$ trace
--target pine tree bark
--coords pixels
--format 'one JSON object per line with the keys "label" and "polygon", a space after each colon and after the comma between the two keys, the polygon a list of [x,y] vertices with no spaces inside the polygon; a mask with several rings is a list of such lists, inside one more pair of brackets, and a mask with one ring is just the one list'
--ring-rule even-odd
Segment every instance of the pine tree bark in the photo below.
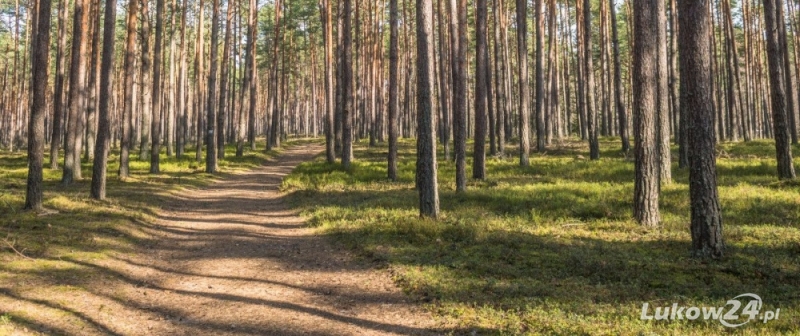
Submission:
{"label": "pine tree bark", "polygon": [[218,159],[223,159],[225,155],[225,122],[229,111],[226,104],[229,98],[228,87],[228,80],[230,67],[229,62],[231,47],[232,22],[235,5],[233,0],[229,0],[227,6],[227,10],[225,34],[223,40],[223,52],[220,66],[221,68],[218,103],[216,139],[217,150],[216,153]]}
{"label": "pine tree bark", "polygon": [[[43,178],[44,152],[45,140],[45,118],[47,105],[50,33],[51,0],[38,0],[35,7],[39,7],[36,22],[35,34],[32,38],[31,83],[32,98],[28,130],[28,172],[26,190],[25,209],[37,211],[42,210],[43,192],[42,188]],[[59,141],[54,138],[54,142]]]}
{"label": "pine tree bark", "polygon": [[[390,39],[389,62],[389,104],[388,108],[389,140],[388,165],[388,178],[392,181],[397,181],[398,124],[399,94],[398,80],[399,74],[399,25],[398,0],[390,0]],[[329,151],[333,147],[329,145]]]}
{"label": "pine tree bark", "polygon": [[[326,140],[326,158],[328,163],[335,163],[335,155],[334,104],[334,72],[333,45],[332,0],[319,0],[323,30],[324,56],[324,60],[325,120],[324,124]],[[391,101],[389,107],[391,110]]]}
{"label": "pine tree bark", "polygon": [[715,148],[716,140],[714,128],[714,112],[712,102],[713,91],[710,82],[711,74],[710,70],[711,54],[707,36],[711,33],[709,10],[711,0],[678,0],[678,18],[680,22],[679,36],[680,60],[681,96],[680,107],[685,111],[681,114],[688,118],[687,136],[689,148],[692,254],[696,257],[705,258],[722,258],[724,251],[721,212],[717,188]]}
{"label": "pine tree bark", "polygon": [[435,122],[433,107],[434,79],[433,7],[432,0],[417,0],[417,67],[418,71],[417,82],[418,95],[417,100],[417,133],[418,137],[417,144],[417,183],[420,200],[420,215],[424,217],[436,218],[439,213],[439,204],[437,174],[436,149]]}
{"label": "pine tree bark", "polygon": [[[249,75],[250,79],[249,85],[248,128],[248,141],[252,150],[256,150],[256,114],[258,95],[258,68],[256,60],[256,52],[258,29],[258,4],[257,0],[250,0],[250,27],[248,44],[250,49],[250,71]],[[330,21],[330,15],[328,15],[328,21]],[[330,8],[327,13],[330,14]],[[330,31],[330,22],[328,26]],[[329,40],[327,43],[331,43]]]}
{"label": "pine tree bark", "polygon": [[780,41],[778,21],[778,6],[782,6],[782,0],[764,0],[764,20],[766,27],[766,40],[770,87],[774,134],[776,145],[776,152],[778,167],[778,178],[783,179],[792,179],[796,178],[792,157],[787,118],[787,109],[784,72],[785,68],[782,61],[783,51]]}
{"label": "pine tree bark", "polygon": [[476,0],[476,49],[475,92],[475,128],[473,156],[473,172],[472,177],[475,179],[485,179],[486,172],[485,161],[487,121],[486,118],[488,106],[487,78],[488,70],[487,22],[488,12],[486,0]]}
{"label": "pine tree bark", "polygon": [[140,112],[141,118],[139,127],[141,131],[140,137],[139,160],[148,160],[150,147],[150,120],[152,116],[152,64],[150,44],[150,36],[151,26],[149,12],[149,1],[141,1],[142,26],[141,39],[141,72],[142,84],[139,86],[141,98]]}
{"label": "pine tree bark", "polygon": [[280,123],[281,111],[279,103],[279,77],[278,73],[279,65],[279,53],[281,40],[281,29],[282,23],[281,19],[283,7],[283,0],[277,0],[275,3],[275,23],[274,32],[271,77],[271,91],[270,95],[272,108],[271,125],[268,137],[268,143],[267,150],[270,150],[274,147],[280,147]]}
{"label": "pine tree bark", "polygon": [[124,80],[124,102],[122,120],[122,133],[121,144],[119,177],[124,178],[129,176],[129,164],[131,132],[134,98],[134,82],[136,43],[136,33],[138,4],[139,0],[130,0],[128,5],[126,27],[127,32],[124,65],[125,69]]}
{"label": "pine tree bark", "polygon": [[116,0],[105,0],[102,58],[101,62],[98,116],[98,129],[96,141],[94,157],[91,190],[90,194],[93,199],[102,200],[106,198],[106,175],[108,163],[108,156],[111,134],[110,130],[111,124],[111,101],[113,94],[113,89],[112,70],[114,67],[114,54],[116,14]]}
{"label": "pine tree bark", "polygon": [[545,98],[545,84],[543,62],[544,64],[544,35],[543,4],[544,0],[536,0],[534,11],[536,26],[536,56],[535,71],[536,81],[535,79],[536,95],[535,101],[536,107],[536,125],[537,151],[541,153],[545,151],[546,147],[545,134],[545,108],[544,104]]}
{"label": "pine tree bark", "polygon": [[456,68],[453,73],[454,77],[454,88],[455,88],[453,117],[454,127],[454,151],[456,162],[456,188],[457,192],[462,192],[466,191],[466,160],[467,122],[467,103],[468,95],[467,91],[468,51],[469,42],[467,32],[467,0],[451,0],[453,15],[452,14],[451,32],[452,36],[457,36],[457,45],[453,45],[454,55],[457,55]]}
{"label": "pine tree bark", "polygon": [[215,105],[217,101],[216,90],[218,63],[218,47],[220,0],[212,0],[212,15],[211,28],[210,55],[206,109],[207,113],[206,118],[206,173],[215,173],[217,169],[216,136],[216,114]]}
{"label": "pine tree bark", "polygon": [[670,122],[669,111],[670,107],[669,94],[669,75],[668,66],[666,6],[665,1],[661,0],[657,2],[656,14],[657,40],[658,45],[657,54],[657,83],[656,124],[656,131],[659,172],[659,180],[661,184],[672,184],[670,141]]}
{"label": "pine tree bark", "polygon": [[518,65],[518,79],[519,91],[518,95],[519,103],[519,107],[518,112],[520,116],[519,122],[520,132],[520,165],[524,167],[529,166],[529,155],[530,149],[529,136],[529,105],[528,101],[529,97],[528,88],[527,29],[527,0],[516,0]]}
{"label": "pine tree bark", "polygon": [[64,92],[66,88],[65,82],[66,54],[66,29],[68,17],[68,0],[60,0],[58,14],[58,35],[56,61],[56,69],[53,104],[53,115],[51,131],[50,164],[50,169],[54,170],[58,169],[59,150],[62,143],[62,135],[64,114]]}
{"label": "pine tree bark", "polygon": [[72,51],[70,67],[70,85],[68,99],[68,117],[66,130],[65,159],[62,174],[62,184],[68,185],[81,178],[80,151],[78,140],[82,137],[80,125],[81,114],[84,110],[86,98],[86,58],[89,26],[89,16],[87,12],[90,8],[90,0],[76,0],[73,17]]}
{"label": "pine tree bark", "polygon": [[788,43],[785,19],[783,0],[776,0],[777,12],[777,21],[779,41],[782,49],[782,56],[783,67],[786,101],[787,126],[789,130],[790,137],[793,144],[798,144],[797,117],[797,109],[795,99],[796,95],[791,72],[790,52],[788,47]]}
{"label": "pine tree bark", "polygon": [[342,113],[342,164],[345,169],[349,169],[353,157],[352,153],[353,129],[353,115],[355,112],[353,93],[353,70],[352,63],[353,59],[352,34],[352,17],[351,13],[352,5],[352,0],[344,0],[343,18],[342,55],[342,78],[341,83],[342,89],[342,102],[343,106]]}
{"label": "pine tree bark", "polygon": [[658,100],[658,66],[659,39],[658,26],[655,21],[659,19],[657,0],[634,0],[634,24],[633,35],[634,47],[632,64],[633,88],[635,159],[634,206],[634,216],[638,223],[647,227],[655,227],[659,225],[660,219],[658,200],[659,196],[659,184],[658,145],[656,131]]}
{"label": "pine tree bark", "polygon": [[621,68],[618,33],[617,25],[615,1],[613,0],[609,0],[610,10],[610,17],[612,32],[612,37],[614,64],[614,104],[618,117],[618,123],[619,133],[621,137],[622,145],[622,151],[626,154],[630,149],[629,130],[627,126],[628,122],[627,112],[625,108],[625,103],[623,100],[623,88],[621,78]]}
{"label": "pine tree bark", "polygon": [[584,48],[584,70],[587,84],[586,91],[586,118],[587,134],[589,138],[590,160],[598,160],[600,155],[596,121],[597,121],[594,90],[595,89],[594,74],[594,70],[592,57],[591,30],[591,4],[590,0],[584,0],[583,13],[583,18],[584,22],[583,26],[584,32],[583,40]]}
{"label": "pine tree bark", "polygon": [[164,0],[156,0],[156,21],[153,64],[153,86],[152,95],[153,103],[151,129],[150,174],[156,174],[160,173],[160,154],[162,117],[163,113],[162,108],[162,80],[161,75],[163,54],[162,54],[164,35]]}
{"label": "pine tree bark", "polygon": [[199,0],[198,3],[196,30],[197,37],[195,49],[195,69],[194,73],[195,83],[195,110],[194,112],[196,125],[195,152],[195,160],[199,163],[202,159],[202,152],[204,140],[207,136],[204,136],[204,123],[203,121],[205,110],[204,76],[204,61],[205,56],[204,49],[204,16],[205,11],[204,0]]}

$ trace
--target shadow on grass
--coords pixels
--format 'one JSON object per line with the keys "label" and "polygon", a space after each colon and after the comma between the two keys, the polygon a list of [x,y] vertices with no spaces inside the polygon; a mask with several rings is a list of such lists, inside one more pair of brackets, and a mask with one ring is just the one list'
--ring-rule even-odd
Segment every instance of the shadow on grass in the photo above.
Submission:
{"label": "shadow on grass", "polygon": [[686,171],[675,169],[675,183],[662,189],[661,208],[665,225],[660,230],[646,230],[631,221],[633,164],[620,157],[593,162],[578,159],[582,145],[532,157],[530,168],[520,168],[514,157],[487,160],[488,181],[470,181],[468,193],[456,194],[452,189],[454,170],[451,161],[439,164],[441,218],[435,222],[418,218],[417,193],[413,188],[413,141],[403,141],[400,150],[400,182],[392,183],[385,180],[385,164],[381,148],[357,147],[355,168],[347,172],[320,161],[304,164],[283,182],[291,203],[305,212],[316,226],[368,260],[385,263],[394,269],[396,280],[411,294],[434,303],[436,312],[458,321],[459,325],[489,327],[506,334],[718,334],[728,331],[717,322],[650,323],[639,320],[642,304],[647,301],[651,307],[678,304],[705,306],[724,306],[727,300],[744,293],[756,293],[764,299],[765,309],[782,308],[781,320],[769,324],[751,323],[739,332],[746,334],[782,334],[796,332],[800,317],[796,312],[800,307],[800,258],[800,194],[796,184],[776,182],[772,166],[761,159],[720,158],[719,175],[727,247],[725,260],[706,263],[689,258],[689,201]]}

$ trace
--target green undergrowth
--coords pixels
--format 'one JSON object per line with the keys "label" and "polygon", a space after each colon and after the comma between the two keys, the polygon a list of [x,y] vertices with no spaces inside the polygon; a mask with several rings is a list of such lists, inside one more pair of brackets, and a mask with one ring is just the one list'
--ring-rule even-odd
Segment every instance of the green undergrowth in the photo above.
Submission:
{"label": "green undergrowth", "polygon": [[[369,148],[359,143],[355,148],[355,162],[347,172],[338,164],[327,164],[322,157],[299,166],[282,184],[292,203],[308,216],[311,224],[367,259],[389,266],[398,284],[411,295],[427,304],[435,314],[446,322],[482,334],[538,334],[589,335],[604,334],[715,335],[723,333],[744,334],[798,334],[800,299],[800,183],[777,181],[773,143],[762,141],[720,145],[718,167],[727,255],[723,260],[708,262],[690,258],[688,170],[673,168],[674,183],[662,187],[661,210],[664,224],[658,229],[644,229],[632,220],[634,162],[620,153],[617,140],[601,138],[602,160],[589,162],[586,146],[575,140],[553,145],[547,153],[532,155],[530,167],[520,167],[513,147],[505,155],[487,158],[487,180],[469,182],[467,193],[455,194],[455,166],[439,154],[439,180],[442,215],[439,220],[419,219],[414,181],[415,160],[413,140],[401,140],[398,182],[389,182],[386,177],[386,145]],[[651,308],[673,305],[724,306],[727,300],[744,293],[756,293],[764,299],[764,310],[781,309],[778,321],[752,322],[735,330],[724,327],[717,321],[641,321],[640,314],[645,301]]]}
{"label": "green undergrowth", "polygon": [[[157,217],[156,210],[160,204],[189,190],[204,186],[218,178],[267,163],[277,155],[280,151],[246,150],[242,157],[235,157],[235,144],[226,147],[226,158],[219,161],[219,174],[205,174],[205,163],[196,161],[194,148],[189,148],[182,160],[162,154],[160,160],[161,174],[149,174],[149,158],[139,161],[138,152],[131,153],[131,176],[123,181],[118,178],[118,152],[114,151],[109,158],[107,193],[107,200],[97,201],[89,198],[91,178],[91,161],[83,160],[82,173],[84,179],[66,187],[60,183],[61,170],[44,169],[44,212],[23,211],[27,171],[27,160],[24,153],[0,152],[0,289],[30,292],[38,289],[64,286],[65,290],[78,290],[93,283],[82,280],[96,277],[103,278],[93,270],[69,261],[101,260],[108,257],[132,252],[148,246],[157,228],[151,224]],[[5,325],[13,323],[15,319],[10,313],[0,311],[0,335]],[[311,140],[291,139],[285,146],[301,144]]]}

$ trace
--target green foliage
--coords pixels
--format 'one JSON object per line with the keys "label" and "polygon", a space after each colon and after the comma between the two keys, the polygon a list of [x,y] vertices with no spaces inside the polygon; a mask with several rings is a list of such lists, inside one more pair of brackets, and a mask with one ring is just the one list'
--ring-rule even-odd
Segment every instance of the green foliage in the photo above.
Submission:
{"label": "green foliage", "polygon": [[720,195],[723,208],[727,257],[720,262],[706,263],[690,258],[688,171],[674,169],[675,183],[662,188],[663,228],[648,231],[632,221],[633,163],[618,152],[619,144],[612,139],[601,139],[604,160],[588,161],[581,156],[587,151],[581,143],[569,141],[546,154],[533,156],[530,168],[520,168],[514,152],[487,160],[488,180],[470,182],[466,194],[455,194],[454,164],[440,159],[441,219],[437,221],[419,219],[414,181],[414,142],[401,142],[398,183],[386,180],[386,147],[356,147],[356,161],[349,172],[322,159],[301,165],[284,181],[283,188],[291,193],[290,200],[310,218],[310,223],[369,260],[388,265],[402,289],[426,303],[440,317],[456,325],[491,334],[676,334],[715,335],[728,331],[717,322],[655,322],[639,320],[642,304],[717,306],[741,293],[757,293],[764,299],[765,309],[781,308],[780,321],[752,323],[736,331],[743,334],[797,334],[800,284],[800,187],[795,183],[779,183],[775,177],[774,145],[767,141],[721,145],[719,164]]}

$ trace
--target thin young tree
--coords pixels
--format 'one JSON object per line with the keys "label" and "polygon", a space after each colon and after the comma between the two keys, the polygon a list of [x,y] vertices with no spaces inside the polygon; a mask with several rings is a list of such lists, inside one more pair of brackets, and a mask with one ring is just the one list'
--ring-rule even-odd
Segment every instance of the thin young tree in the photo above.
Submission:
{"label": "thin young tree", "polygon": [[343,108],[341,112],[342,124],[342,164],[345,169],[349,169],[352,161],[352,150],[353,132],[352,127],[354,108],[354,100],[352,96],[353,75],[352,62],[352,21],[352,0],[343,0],[343,20],[342,29],[343,29],[341,46],[342,50],[341,71],[341,79],[340,84],[342,87]]}
{"label": "thin young tree", "polygon": [[91,197],[98,200],[103,200],[106,196],[106,177],[109,147],[111,135],[111,118],[110,103],[113,93],[113,89],[112,70],[114,66],[115,25],[116,23],[116,0],[106,0],[104,14],[103,42],[101,66],[100,79],[98,132],[96,140],[91,187]]}
{"label": "thin young tree", "polygon": [[[399,72],[399,25],[398,0],[390,0],[390,39],[389,62],[389,104],[388,108],[389,140],[388,167],[388,178],[393,181],[397,181],[398,124],[399,92],[398,80]],[[331,142],[328,145],[328,152],[332,151]]]}
{"label": "thin young tree", "polygon": [[766,28],[766,41],[770,88],[773,119],[774,136],[776,144],[776,152],[778,167],[778,178],[783,179],[794,179],[796,176],[793,164],[787,118],[787,108],[784,71],[786,70],[782,62],[783,50],[780,41],[777,15],[778,11],[778,6],[782,6],[782,0],[763,0],[764,20]]}
{"label": "thin young tree", "polygon": [[488,9],[486,0],[477,0],[476,17],[476,50],[475,93],[474,97],[475,101],[475,109],[473,163],[473,178],[478,179],[485,179],[486,172],[485,161],[487,122],[486,118],[488,105],[488,68],[489,64],[488,57],[487,25]]}
{"label": "thin young tree", "polygon": [[622,145],[622,151],[626,153],[630,150],[630,145],[627,113],[623,99],[623,87],[621,77],[621,70],[620,53],[616,14],[615,0],[609,0],[610,10],[610,18],[611,22],[614,65],[614,105],[616,109],[618,117],[618,123],[619,133],[621,137]]}
{"label": "thin young tree", "polygon": [[204,0],[199,0],[198,5],[196,25],[196,35],[195,56],[194,65],[195,69],[194,73],[195,83],[195,111],[194,111],[197,135],[195,139],[195,160],[199,163],[202,159],[202,150],[205,137],[204,130],[203,115],[208,112],[205,109],[205,98],[203,81],[204,77],[204,60],[205,56],[204,49],[204,16],[205,11]]}
{"label": "thin young tree", "polygon": [[417,172],[417,183],[420,199],[420,214],[424,217],[436,218],[439,213],[439,204],[437,174],[436,149],[435,122],[433,107],[434,77],[433,10],[432,0],[417,0],[417,67],[418,71],[417,82]]}
{"label": "thin young tree", "polygon": [[537,147],[538,152],[544,152],[546,148],[545,111],[544,103],[545,99],[544,59],[544,34],[543,3],[546,0],[535,0],[534,14],[536,26],[536,50],[535,73],[536,78],[535,82],[536,96],[535,106],[536,110],[536,125]]}
{"label": "thin young tree", "polygon": [[454,134],[453,141],[456,169],[456,188],[457,192],[465,192],[467,182],[466,173],[467,106],[467,73],[468,69],[467,56],[468,48],[469,44],[467,32],[467,0],[451,0],[451,20],[450,24],[452,37],[451,41],[453,53],[455,57],[453,73],[454,89],[453,130]]}
{"label": "thin young tree", "polygon": [[[332,5],[331,0],[320,0],[319,3],[323,29],[324,57],[324,80],[325,112],[324,116],[325,120],[324,124],[326,141],[326,158],[328,163],[335,163],[334,122],[334,81],[333,38]],[[391,110],[392,106],[391,99],[391,87],[390,89],[390,122],[390,152],[391,150]],[[395,17],[397,14],[397,5],[395,1]],[[392,80],[390,75],[390,85]],[[389,176],[392,176],[390,171]]]}
{"label": "thin young tree", "polygon": [[151,24],[149,10],[149,1],[142,0],[141,5],[142,26],[141,29],[141,73],[142,83],[139,87],[141,91],[140,120],[140,137],[139,160],[148,160],[150,147],[150,128],[151,130],[150,120],[152,117],[153,100],[152,91],[152,61],[150,41]]}
{"label": "thin young tree", "polygon": [[688,129],[690,180],[692,255],[702,258],[719,258],[723,256],[724,249],[721,212],[717,188],[716,171],[714,116],[712,101],[713,90],[710,84],[711,74],[710,68],[711,58],[710,46],[708,42],[708,36],[711,32],[710,13],[711,0],[678,0],[679,39],[681,91],[680,100],[680,108],[686,110],[681,114],[688,117]]}
{"label": "thin young tree", "polygon": [[586,126],[589,139],[590,159],[594,160],[598,160],[600,154],[597,128],[596,124],[597,114],[595,103],[594,86],[594,69],[592,57],[593,52],[591,40],[591,0],[584,0],[583,7],[583,34],[584,70],[586,82],[585,102],[586,106],[587,116]]}
{"label": "thin young tree", "polygon": [[245,50],[246,58],[245,74],[243,80],[241,97],[244,98],[246,92],[248,96],[247,107],[247,116],[245,116],[245,103],[242,99],[242,106],[239,117],[239,126],[236,156],[242,158],[244,151],[245,133],[247,133],[247,139],[250,145],[251,150],[255,150],[255,112],[257,100],[257,73],[255,55],[256,51],[257,25],[257,0],[249,0],[249,8],[247,32],[247,41]]}
{"label": "thin young tree", "polygon": [[152,95],[153,102],[151,126],[150,174],[156,174],[160,173],[160,152],[162,121],[162,85],[161,72],[163,55],[162,52],[164,36],[164,14],[165,0],[156,0],[156,21],[153,64],[153,80]]}
{"label": "thin young tree", "polygon": [[51,0],[38,0],[35,7],[38,7],[35,35],[32,39],[31,81],[32,98],[30,116],[28,128],[28,171],[26,191],[25,209],[37,211],[42,210],[43,194],[42,186],[43,180],[44,150],[45,140],[45,117],[47,105],[48,73],[49,57],[51,10]]}
{"label": "thin young tree", "polygon": [[518,96],[519,102],[519,111],[520,119],[519,123],[520,131],[520,165],[524,167],[529,166],[529,153],[530,149],[529,136],[529,117],[528,113],[529,107],[528,98],[529,100],[528,87],[528,63],[527,30],[527,0],[516,0],[518,62],[519,92]]}
{"label": "thin young tree", "polygon": [[249,76],[250,80],[249,85],[248,128],[248,141],[252,150],[256,150],[256,112],[258,96],[258,69],[256,59],[256,53],[258,29],[258,4],[257,0],[250,0],[250,10],[248,39],[248,45],[250,50],[249,57],[250,66],[249,71]]}
{"label": "thin young tree", "polygon": [[215,173],[217,169],[216,138],[216,113],[215,109],[216,99],[216,86],[218,63],[218,47],[220,0],[212,0],[212,7],[211,35],[210,48],[210,59],[208,81],[206,109],[207,113],[206,118],[206,173]]}
{"label": "thin young tree", "polygon": [[56,70],[53,98],[53,114],[51,131],[50,164],[50,169],[54,170],[58,169],[59,150],[62,142],[62,136],[64,113],[65,70],[66,66],[66,46],[67,34],[66,30],[68,13],[68,0],[60,0],[58,12],[58,35],[56,59]]}
{"label": "thin young tree", "polygon": [[271,123],[270,131],[268,135],[268,139],[267,150],[271,150],[274,147],[280,147],[280,122],[281,114],[279,94],[279,55],[280,45],[282,40],[281,35],[283,0],[276,0],[274,5],[275,13],[273,47],[271,74],[270,94],[272,110]]}
{"label": "thin young tree", "polygon": [[227,9],[227,13],[225,23],[225,32],[223,40],[223,50],[220,67],[220,77],[219,94],[218,99],[216,140],[217,150],[216,154],[218,159],[223,159],[225,154],[225,126],[226,116],[229,112],[226,103],[229,95],[228,88],[228,79],[230,66],[229,63],[231,48],[232,21],[235,7],[235,0],[228,0]]}
{"label": "thin young tree", "polygon": [[659,173],[656,128],[656,113],[658,94],[658,26],[654,21],[658,19],[657,9],[659,0],[634,0],[633,5],[634,34],[633,39],[634,47],[632,63],[634,132],[635,149],[634,217],[642,225],[648,227],[655,227],[659,225],[660,219],[658,200],[659,196]]}
{"label": "thin young tree", "polygon": [[668,69],[666,3],[664,0],[660,0],[656,2],[656,19],[654,23],[657,30],[657,81],[656,124],[657,151],[658,151],[659,182],[662,184],[672,184],[671,165],[670,138],[669,103],[669,73]]}
{"label": "thin young tree", "polygon": [[124,65],[125,70],[124,79],[124,95],[122,123],[119,176],[124,178],[129,176],[129,164],[131,132],[134,96],[134,82],[136,43],[137,7],[139,0],[130,0],[128,5],[126,26],[127,32]]}

